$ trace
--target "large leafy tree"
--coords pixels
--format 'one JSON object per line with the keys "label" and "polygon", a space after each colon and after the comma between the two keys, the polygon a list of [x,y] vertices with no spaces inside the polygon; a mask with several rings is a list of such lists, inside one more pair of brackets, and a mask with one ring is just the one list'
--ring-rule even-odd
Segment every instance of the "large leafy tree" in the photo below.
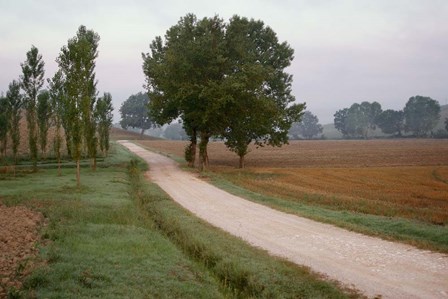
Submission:
{"label": "large leafy tree", "polygon": [[139,93],[132,95],[126,100],[122,104],[119,110],[120,111],[121,119],[120,124],[123,129],[132,128],[139,128],[142,136],[145,131],[151,128],[154,124],[151,117],[149,115],[148,105],[150,101],[148,95],[144,93],[140,92]]}
{"label": "large leafy tree", "polygon": [[22,116],[23,98],[20,92],[20,82],[14,80],[9,84],[9,88],[6,94],[7,99],[9,104],[8,105],[10,110],[9,121],[9,131],[12,142],[12,147],[14,159],[14,163],[17,164],[18,149],[20,144],[20,121]]}
{"label": "large leafy tree", "polygon": [[22,88],[25,94],[25,101],[26,117],[28,126],[29,138],[28,137],[31,159],[33,162],[33,167],[34,171],[37,171],[38,148],[37,144],[38,140],[37,119],[37,96],[44,83],[44,62],[41,55],[36,47],[32,46],[31,50],[26,53],[27,58],[25,62],[21,64],[22,72],[21,78]]}
{"label": "large leafy tree", "polygon": [[95,159],[95,151],[96,147],[95,136],[95,124],[93,114],[93,109],[96,95],[95,62],[98,52],[99,35],[92,30],[87,30],[85,26],[80,26],[75,37],[69,39],[67,45],[63,47],[57,61],[65,79],[65,88],[66,96],[64,113],[70,133],[70,146],[72,157],[76,162],[76,175],[78,188],[80,185],[80,162],[82,154],[82,150],[83,140],[87,147],[90,156]]}
{"label": "large leafy tree", "polygon": [[343,108],[345,109],[341,109],[335,112],[334,117],[334,125],[336,129],[342,133],[344,137],[348,137],[350,135],[349,134],[346,128],[346,121],[349,109],[347,108]]}
{"label": "large leafy tree", "polygon": [[70,132],[69,133],[68,121],[65,117],[65,109],[67,109],[65,102],[67,98],[65,92],[65,82],[62,71],[58,70],[55,74],[52,79],[48,79],[50,100],[50,104],[52,112],[53,112],[51,116],[52,122],[55,128],[55,132],[53,140],[54,149],[57,161],[58,161],[58,175],[61,175],[61,157],[62,139],[61,128],[64,124],[66,140],[67,144],[67,148],[69,148]]}
{"label": "large leafy tree", "polygon": [[38,137],[39,135],[39,144],[41,152],[42,157],[45,158],[46,153],[47,143],[48,131],[50,127],[51,115],[52,115],[50,99],[50,94],[48,90],[44,90],[39,93],[37,103],[37,120],[39,132]]}
{"label": "large leafy tree", "polygon": [[198,19],[194,15],[190,14],[180,19],[176,25],[171,27],[166,33],[164,43],[161,37],[157,37],[150,45],[151,53],[143,54],[144,63],[143,68],[146,77],[148,94],[151,99],[150,106],[150,113],[156,123],[161,124],[170,123],[178,117],[182,119],[185,130],[190,138],[191,144],[187,149],[190,165],[194,165],[194,161],[197,137],[200,137],[200,157],[201,165],[205,166],[208,160],[207,149],[208,139],[215,134],[219,134],[221,127],[217,121],[217,114],[222,113],[223,104],[212,96],[224,75],[224,69],[226,65],[226,60],[224,56],[224,22],[217,17]]}
{"label": "large leafy tree", "polygon": [[112,97],[110,93],[104,93],[103,97],[99,98],[96,104],[95,111],[95,115],[98,128],[99,141],[100,149],[104,155],[107,155],[110,146],[109,139],[110,134],[110,130],[112,126],[113,116],[112,111],[113,113]]}
{"label": "large leafy tree", "polygon": [[157,37],[150,45],[151,52],[143,55],[144,63],[143,67],[151,100],[150,105],[150,113],[158,124],[169,123],[178,117],[182,119],[185,129],[192,143],[186,148],[186,158],[193,166],[197,141],[200,137],[199,152],[201,169],[208,163],[207,146],[210,136],[223,136],[228,147],[239,155],[242,162],[249,144],[253,141],[259,145],[280,145],[287,142],[287,132],[292,121],[297,120],[304,105],[289,105],[294,99],[290,92],[291,76],[283,71],[290,64],[293,52],[286,43],[279,44],[276,35],[269,27],[264,26],[263,22],[250,20],[234,16],[227,25],[218,17],[199,19],[190,14],[182,18],[178,23],[167,31],[164,43],[161,37]]}
{"label": "large leafy tree", "polygon": [[378,116],[376,120],[376,123],[381,130],[386,134],[397,134],[397,136],[401,136],[404,129],[404,115],[403,111],[397,111],[389,109],[384,111],[379,115]]}
{"label": "large leafy tree", "polygon": [[270,145],[275,146],[280,146],[288,141],[288,132],[293,122],[298,121],[305,106],[304,104],[292,104],[294,98],[291,93],[292,76],[283,70],[289,66],[293,58],[293,51],[286,42],[280,43],[274,31],[261,21],[234,16],[230,21],[226,29],[225,41],[226,49],[225,55],[228,65],[215,97],[225,104],[225,109],[221,111],[224,126],[221,136],[225,138],[225,143],[229,149],[237,153],[240,158],[239,167],[244,167],[244,157],[248,151],[248,146],[252,141],[258,146]]}
{"label": "large leafy tree", "polygon": [[405,130],[409,132],[413,132],[415,135],[420,137],[425,136],[436,126],[440,118],[440,104],[436,101],[429,97],[420,96],[410,97],[403,111],[405,120]]}
{"label": "large leafy tree", "polygon": [[302,117],[300,122],[294,123],[288,133],[294,136],[293,137],[297,139],[301,136],[307,139],[311,139],[316,136],[322,133],[323,128],[319,121],[318,117],[313,114],[313,113],[309,111],[305,111]]}

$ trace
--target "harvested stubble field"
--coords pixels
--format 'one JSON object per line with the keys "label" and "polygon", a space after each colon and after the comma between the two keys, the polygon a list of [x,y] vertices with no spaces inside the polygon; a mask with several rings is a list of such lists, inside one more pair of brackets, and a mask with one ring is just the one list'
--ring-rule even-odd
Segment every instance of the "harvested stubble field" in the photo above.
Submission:
{"label": "harvested stubble field", "polygon": [[[231,182],[258,193],[281,197],[288,200],[340,210],[344,210],[391,217],[402,217],[442,225],[448,223],[448,140],[412,139],[399,140],[337,141],[295,141],[281,148],[253,148],[247,156],[245,170],[237,170],[238,158],[234,153],[228,151],[221,142],[211,143],[209,147],[210,170],[221,175]],[[185,142],[167,141],[141,141],[142,145],[152,149],[182,157]]]}

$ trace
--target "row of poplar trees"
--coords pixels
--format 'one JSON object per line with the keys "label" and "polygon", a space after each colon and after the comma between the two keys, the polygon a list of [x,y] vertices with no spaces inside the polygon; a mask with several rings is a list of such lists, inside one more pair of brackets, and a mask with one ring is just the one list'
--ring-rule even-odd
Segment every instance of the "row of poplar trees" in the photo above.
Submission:
{"label": "row of poplar trees", "polygon": [[191,143],[186,147],[185,156],[190,165],[195,165],[197,139],[200,139],[199,150],[200,169],[206,167],[208,163],[207,145],[211,137],[222,138],[229,149],[237,153],[240,158],[240,167],[244,167],[244,158],[248,151],[248,146],[252,142],[259,146],[267,145],[280,146],[288,141],[288,131],[292,123],[299,121],[306,104],[293,104],[295,99],[291,92],[292,76],[284,71],[290,64],[293,58],[293,51],[286,42],[280,43],[275,32],[261,21],[234,16],[228,23],[217,17],[198,19],[192,14],[188,14],[166,32],[164,41],[159,35],[150,45],[150,52],[143,55],[144,62],[143,67],[146,78],[146,87],[150,99],[149,112],[155,123],[162,125],[180,118]]}
{"label": "row of poplar trees", "polygon": [[110,93],[104,93],[103,97],[98,97],[97,87],[97,81],[95,77],[95,61],[98,55],[99,35],[92,30],[87,30],[85,26],[80,26],[75,36],[68,40],[67,45],[62,47],[59,55],[56,60],[59,68],[51,79],[47,79],[48,85],[48,90],[43,90],[45,79],[44,62],[41,55],[34,45],[26,55],[26,60],[21,64],[22,72],[20,79],[12,81],[6,94],[0,101],[1,109],[0,125],[2,132],[1,136],[4,154],[6,153],[6,146],[8,132],[12,141],[12,148],[15,164],[17,164],[20,139],[20,120],[24,110],[26,117],[30,158],[33,163],[33,169],[37,172],[38,150],[38,143],[44,156],[48,129],[53,126],[55,132],[53,141],[55,156],[58,162],[58,172],[60,173],[64,135],[67,153],[76,163],[76,171],[77,185],[80,186],[80,160],[87,155],[91,160],[92,169],[96,169],[96,161],[98,144],[103,154],[107,155],[109,148],[109,134],[112,123],[112,98]]}

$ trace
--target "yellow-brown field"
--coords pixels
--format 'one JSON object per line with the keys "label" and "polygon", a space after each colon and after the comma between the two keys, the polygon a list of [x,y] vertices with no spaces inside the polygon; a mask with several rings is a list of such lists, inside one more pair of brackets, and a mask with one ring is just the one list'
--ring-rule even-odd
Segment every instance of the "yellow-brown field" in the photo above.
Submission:
{"label": "yellow-brown field", "polygon": [[[238,158],[234,153],[228,151],[221,142],[211,143],[209,148],[210,170],[219,173],[232,182],[251,190],[261,193],[278,196],[289,200],[304,202],[308,204],[324,206],[340,210],[346,210],[378,215],[409,218],[439,224],[448,224],[448,140],[418,139],[420,140],[379,140],[357,141],[295,141],[281,148],[252,148],[246,159],[247,168],[243,171],[236,169]],[[167,141],[140,141],[145,146],[182,157],[185,142]]]}

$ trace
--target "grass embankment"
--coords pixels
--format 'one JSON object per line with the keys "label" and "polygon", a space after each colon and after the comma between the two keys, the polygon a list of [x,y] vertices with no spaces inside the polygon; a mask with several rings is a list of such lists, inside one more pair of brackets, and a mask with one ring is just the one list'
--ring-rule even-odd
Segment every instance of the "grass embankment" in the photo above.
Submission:
{"label": "grass embankment", "polygon": [[41,211],[47,217],[49,224],[42,231],[42,241],[36,269],[26,278],[22,292],[11,292],[11,296],[50,298],[225,298],[239,297],[340,298],[357,295],[346,295],[332,283],[323,281],[306,269],[270,257],[264,252],[251,247],[242,241],[204,223],[178,206],[153,184],[146,183],[135,163],[132,168],[127,168],[128,162],[135,157],[120,147],[114,147],[113,153],[95,173],[84,167],[81,173],[82,188],[77,190],[74,169],[63,169],[63,176],[57,176],[57,169],[46,169],[14,178],[10,177],[0,181],[0,197],[6,205],[22,204]]}

